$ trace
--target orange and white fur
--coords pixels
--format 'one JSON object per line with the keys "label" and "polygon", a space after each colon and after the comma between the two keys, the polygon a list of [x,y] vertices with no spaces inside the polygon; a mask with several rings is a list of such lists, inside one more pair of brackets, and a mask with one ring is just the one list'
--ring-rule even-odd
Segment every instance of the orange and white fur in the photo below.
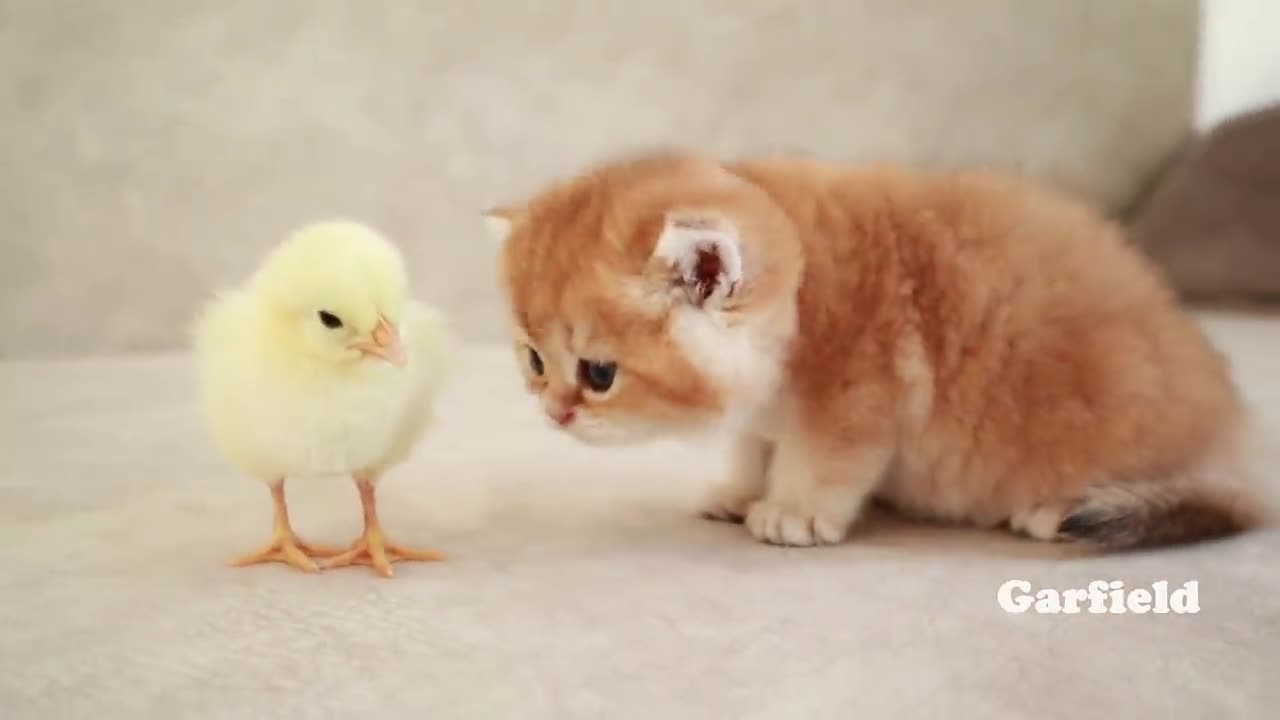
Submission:
{"label": "orange and white fur", "polygon": [[877,498],[909,514],[988,527],[1004,525],[1037,539],[1073,539],[1113,549],[1169,544],[1227,535],[1256,524],[1261,517],[1239,458],[1244,413],[1225,364],[1144,259],[1127,245],[1120,231],[1081,204],[1014,179],[981,173],[933,173],[894,168],[862,168],[783,158],[724,163],[694,154],[663,152],[610,161],[550,186],[525,202],[489,211],[485,223],[502,244],[500,274],[527,383],[556,424],[585,442],[610,443],[728,428],[734,435],[729,477],[713,490],[703,514],[744,523],[755,538],[769,543],[804,546],[840,543],[869,499]]}

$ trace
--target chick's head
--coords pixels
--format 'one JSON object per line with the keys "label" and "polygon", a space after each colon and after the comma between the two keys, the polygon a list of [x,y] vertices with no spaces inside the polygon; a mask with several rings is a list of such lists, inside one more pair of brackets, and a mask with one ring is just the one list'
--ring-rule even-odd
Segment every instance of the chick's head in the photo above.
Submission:
{"label": "chick's head", "polygon": [[309,225],[295,232],[270,255],[254,280],[255,293],[268,307],[275,338],[286,350],[336,364],[357,363],[372,359],[403,367],[406,361],[399,330],[402,312],[407,301],[407,275],[399,251],[374,230],[356,223],[337,221]]}

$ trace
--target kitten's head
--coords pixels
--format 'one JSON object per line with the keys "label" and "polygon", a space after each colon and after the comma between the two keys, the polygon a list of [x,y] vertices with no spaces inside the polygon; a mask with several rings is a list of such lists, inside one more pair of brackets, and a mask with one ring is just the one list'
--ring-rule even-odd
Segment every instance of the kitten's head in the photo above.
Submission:
{"label": "kitten's head", "polygon": [[514,347],[528,387],[554,424],[590,443],[616,443],[716,427],[727,417],[747,415],[768,398],[780,374],[787,341],[793,332],[795,294],[802,265],[793,225],[763,190],[716,163],[687,155],[663,154],[609,163],[549,188],[520,205],[493,210],[485,218],[490,231],[501,243],[500,280],[509,304]]}

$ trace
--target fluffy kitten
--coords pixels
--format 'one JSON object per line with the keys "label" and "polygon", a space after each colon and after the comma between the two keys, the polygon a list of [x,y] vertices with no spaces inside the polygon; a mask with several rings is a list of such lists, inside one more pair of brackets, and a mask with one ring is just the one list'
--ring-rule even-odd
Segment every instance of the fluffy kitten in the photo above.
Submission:
{"label": "fluffy kitten", "polygon": [[705,515],[742,522],[763,542],[801,546],[840,543],[870,496],[913,514],[986,526],[1005,524],[1036,539],[1074,539],[1112,548],[1169,544],[1231,534],[1259,520],[1237,460],[1243,413],[1225,365],[1152,270],[1113,226],[1071,200],[995,175],[846,167],[793,159],[766,159],[728,164],[676,151],[616,160],[549,187],[525,203],[490,211],[486,223],[503,244],[500,271],[526,381],[554,422],[585,442],[604,443],[728,426],[736,435],[727,482],[713,490]]}

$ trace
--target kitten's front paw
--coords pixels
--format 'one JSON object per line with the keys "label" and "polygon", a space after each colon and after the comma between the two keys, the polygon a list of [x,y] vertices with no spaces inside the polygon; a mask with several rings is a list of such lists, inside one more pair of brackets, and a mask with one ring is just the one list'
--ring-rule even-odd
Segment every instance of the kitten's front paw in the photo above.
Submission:
{"label": "kitten's front paw", "polygon": [[757,540],[775,545],[800,546],[834,545],[843,541],[848,531],[848,526],[829,517],[802,509],[795,504],[771,500],[762,500],[752,505],[746,517],[746,524],[749,531]]}
{"label": "kitten's front paw", "polygon": [[715,521],[738,523],[743,523],[751,506],[761,496],[752,489],[736,483],[725,483],[712,487],[699,508],[699,514],[702,518]]}

